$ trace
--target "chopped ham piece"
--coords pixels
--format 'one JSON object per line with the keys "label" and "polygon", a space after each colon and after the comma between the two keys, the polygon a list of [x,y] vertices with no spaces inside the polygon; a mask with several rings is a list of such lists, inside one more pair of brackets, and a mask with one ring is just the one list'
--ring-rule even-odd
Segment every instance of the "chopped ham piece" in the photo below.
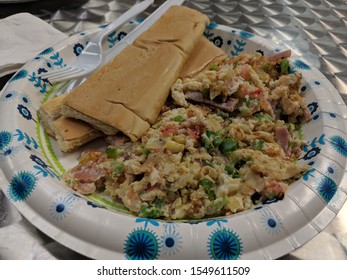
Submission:
{"label": "chopped ham piece", "polygon": [[199,91],[188,91],[185,93],[185,97],[196,102],[205,103],[203,104],[208,104],[215,107],[228,112],[233,112],[235,109],[239,99],[229,98],[224,102],[217,102],[203,97],[202,93]]}
{"label": "chopped ham piece", "polygon": [[101,178],[101,177],[103,174],[103,172],[101,168],[97,166],[86,166],[88,167],[84,167],[76,171],[74,175],[76,179],[83,183],[87,183],[94,182]]}
{"label": "chopped ham piece", "polygon": [[94,193],[96,191],[96,187],[94,183],[80,183],[76,188],[75,190],[81,194],[87,195],[90,194]]}
{"label": "chopped ham piece", "polygon": [[289,145],[290,135],[288,129],[285,127],[276,127],[274,133],[275,131],[275,136],[278,143],[282,148],[286,155],[290,154],[289,153]]}
{"label": "chopped ham piece", "polygon": [[106,137],[106,141],[109,145],[114,146],[120,146],[128,142],[129,142],[129,138],[126,136],[122,134],[117,134],[109,136]]}
{"label": "chopped ham piece", "polygon": [[277,53],[273,55],[268,57],[268,61],[273,61],[281,59],[287,58],[291,56],[291,50],[284,50],[286,51],[282,51]]}

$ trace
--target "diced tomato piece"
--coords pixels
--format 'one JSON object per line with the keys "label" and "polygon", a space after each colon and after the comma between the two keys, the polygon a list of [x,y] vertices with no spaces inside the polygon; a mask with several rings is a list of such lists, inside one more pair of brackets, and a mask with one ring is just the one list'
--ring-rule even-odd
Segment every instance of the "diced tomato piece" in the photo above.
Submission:
{"label": "diced tomato piece", "polygon": [[250,93],[249,92],[249,96],[252,98],[255,98],[260,97],[262,92],[262,88],[259,87],[258,89]]}
{"label": "diced tomato piece", "polygon": [[189,128],[188,129],[188,133],[189,137],[195,140],[196,142],[199,138],[199,135],[195,132]]}
{"label": "diced tomato piece", "polygon": [[162,132],[162,134],[164,137],[168,137],[173,135],[177,135],[178,133],[178,129],[174,126],[176,125],[170,124],[168,124],[168,126],[167,124]]}
{"label": "diced tomato piece", "polygon": [[188,133],[189,137],[195,140],[196,141],[198,141],[200,137],[201,133],[202,130],[200,126],[196,125],[194,126],[190,126],[192,127],[188,128]]}

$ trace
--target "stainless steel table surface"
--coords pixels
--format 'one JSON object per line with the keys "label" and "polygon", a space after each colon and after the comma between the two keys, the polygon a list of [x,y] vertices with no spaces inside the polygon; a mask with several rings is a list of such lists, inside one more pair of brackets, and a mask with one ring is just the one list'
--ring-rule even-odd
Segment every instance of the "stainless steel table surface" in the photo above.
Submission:
{"label": "stainless steel table surface", "polygon": [[[188,1],[184,4],[201,11],[209,16],[212,21],[248,31],[272,40],[283,48],[289,48],[316,67],[329,79],[339,92],[346,103],[347,99],[347,0],[240,0],[236,1],[222,0],[207,1],[203,0]],[[104,0],[64,0],[58,1],[48,0],[13,4],[0,4],[0,19],[21,12],[29,12],[41,18],[60,30],[69,35],[112,21],[137,1],[125,0],[108,1]],[[15,208],[7,199],[0,191],[0,259],[88,259],[56,242],[31,225]],[[347,259],[347,205],[346,203],[335,219],[320,233],[310,241],[295,251],[280,259]],[[145,12],[138,16],[144,18],[164,1],[157,1]],[[0,79],[0,89],[11,76],[9,75]]]}

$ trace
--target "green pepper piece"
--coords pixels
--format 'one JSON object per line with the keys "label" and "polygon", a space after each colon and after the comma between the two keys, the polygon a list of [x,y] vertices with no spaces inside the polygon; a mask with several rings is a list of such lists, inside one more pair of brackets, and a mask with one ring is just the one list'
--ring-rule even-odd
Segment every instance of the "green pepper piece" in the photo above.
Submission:
{"label": "green pepper piece", "polygon": [[257,150],[261,150],[259,151],[263,150],[264,146],[264,141],[260,139],[257,139],[253,141],[251,145],[253,149]]}
{"label": "green pepper piece", "polygon": [[269,63],[265,63],[262,68],[263,68],[263,71],[267,73],[269,72],[270,68],[270,64]]}
{"label": "green pepper piece", "polygon": [[270,115],[263,112],[260,112],[256,113],[253,115],[255,119],[259,120],[260,121],[269,122],[273,122],[273,117],[270,116]]}
{"label": "green pepper piece", "polygon": [[282,59],[280,62],[281,73],[286,75],[287,74],[289,73],[289,61],[286,59]]}
{"label": "green pepper piece", "polygon": [[214,71],[218,70],[218,65],[216,64],[211,64],[209,68],[211,70],[216,70]]}
{"label": "green pepper piece", "polygon": [[217,147],[222,143],[223,139],[220,133],[218,132],[213,132],[208,130],[207,132],[206,130],[206,135],[211,139],[214,146],[215,147]]}
{"label": "green pepper piece", "polygon": [[142,153],[143,154],[147,156],[148,155],[151,153],[150,149],[146,148],[143,148]]}
{"label": "green pepper piece", "polygon": [[225,171],[234,178],[238,178],[240,177],[239,174],[238,170],[233,166],[235,165],[227,164],[229,165],[225,165]]}
{"label": "green pepper piece", "polygon": [[238,146],[238,142],[235,140],[231,138],[227,138],[222,141],[219,147],[220,151],[224,154],[228,153],[229,152],[234,151],[236,150]]}
{"label": "green pepper piece", "polygon": [[119,176],[123,173],[125,166],[123,162],[119,162],[121,163],[115,163],[113,166],[113,175],[115,176]]}
{"label": "green pepper piece", "polygon": [[204,178],[199,181],[199,186],[200,184],[207,195],[209,200],[211,201],[216,199],[215,186],[213,182],[208,179]]}
{"label": "green pepper piece", "polygon": [[296,123],[295,128],[298,132],[298,134],[299,140],[303,140],[304,136],[303,133],[302,126],[298,124],[297,125]]}
{"label": "green pepper piece", "polygon": [[240,113],[241,116],[243,117],[247,117],[251,115],[251,111],[250,108],[248,108],[245,102],[238,108],[238,109]]}
{"label": "green pepper piece", "polygon": [[184,117],[180,115],[178,115],[174,117],[173,120],[173,121],[181,123],[183,120],[184,122]]}
{"label": "green pepper piece", "polygon": [[205,148],[209,151],[211,151],[219,147],[220,144],[222,143],[223,139],[220,133],[207,130],[202,136],[202,143]]}
{"label": "green pepper piece", "polygon": [[118,154],[117,149],[108,147],[105,152],[108,158],[117,158],[118,156]]}
{"label": "green pepper piece", "polygon": [[227,196],[223,196],[225,197],[220,197],[214,200],[212,204],[212,207],[217,211],[221,210],[224,206],[228,204],[229,200]]}
{"label": "green pepper piece", "polygon": [[161,210],[155,207],[150,207],[146,205],[143,205],[140,210],[139,216],[143,218],[153,218],[151,219],[159,218],[162,214],[161,215]]}

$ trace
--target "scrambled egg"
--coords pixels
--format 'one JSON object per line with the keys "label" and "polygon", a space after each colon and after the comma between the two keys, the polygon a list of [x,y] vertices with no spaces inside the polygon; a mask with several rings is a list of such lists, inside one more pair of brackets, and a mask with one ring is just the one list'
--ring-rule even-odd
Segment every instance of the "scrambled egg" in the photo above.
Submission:
{"label": "scrambled egg", "polygon": [[74,189],[84,194],[100,192],[120,201],[135,215],[148,218],[181,219],[197,219],[213,216],[230,215],[253,207],[258,204],[274,198],[282,199],[290,183],[308,170],[308,166],[301,166],[296,161],[305,142],[300,132],[300,124],[308,121],[310,116],[299,90],[300,74],[290,72],[287,63],[284,59],[271,60],[256,53],[231,58],[218,65],[211,65],[210,69],[191,78],[177,81],[172,87],[171,96],[158,120],[138,142],[132,142],[123,135],[116,135],[108,138],[109,145],[105,152],[93,151],[83,151],[79,164],[63,175],[63,179]]}

